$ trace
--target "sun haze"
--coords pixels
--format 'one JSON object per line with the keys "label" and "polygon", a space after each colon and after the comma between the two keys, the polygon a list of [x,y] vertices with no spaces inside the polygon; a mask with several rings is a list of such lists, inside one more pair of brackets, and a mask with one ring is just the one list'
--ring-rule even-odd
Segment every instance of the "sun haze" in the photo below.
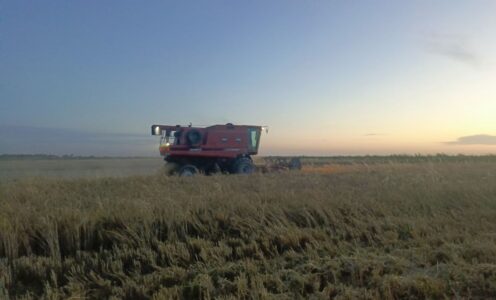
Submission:
{"label": "sun haze", "polygon": [[0,9],[0,153],[42,153],[92,155],[157,155],[157,140],[148,135],[150,124],[189,124],[207,125],[231,122],[238,124],[269,125],[269,132],[262,137],[261,154],[339,155],[344,154],[443,153],[485,154],[496,152],[496,17],[496,1],[199,1],[193,2],[175,1],[4,1]]}

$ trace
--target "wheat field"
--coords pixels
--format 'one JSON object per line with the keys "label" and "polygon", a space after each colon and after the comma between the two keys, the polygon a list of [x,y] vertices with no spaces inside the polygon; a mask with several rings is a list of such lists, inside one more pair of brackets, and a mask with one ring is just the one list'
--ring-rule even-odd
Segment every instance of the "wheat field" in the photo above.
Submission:
{"label": "wheat field", "polygon": [[11,299],[361,299],[484,299],[496,297],[496,162],[491,159],[464,159],[396,161],[368,160],[357,163],[330,161],[323,163],[307,159],[302,172],[285,172],[239,176],[199,176],[191,178],[166,177],[157,172],[150,175],[94,178],[28,178],[0,181],[0,298]]}

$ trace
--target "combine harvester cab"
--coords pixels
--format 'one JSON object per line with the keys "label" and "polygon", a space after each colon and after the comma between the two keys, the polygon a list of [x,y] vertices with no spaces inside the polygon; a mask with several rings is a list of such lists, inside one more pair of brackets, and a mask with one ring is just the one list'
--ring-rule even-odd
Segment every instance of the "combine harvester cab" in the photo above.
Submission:
{"label": "combine harvester cab", "polygon": [[190,176],[200,173],[209,174],[218,172],[238,174],[249,174],[254,172],[255,168],[251,156],[257,154],[260,142],[260,138],[262,130],[262,126],[241,125],[236,125],[230,123],[223,125],[216,125],[205,127],[182,126],[178,125],[173,126],[169,125],[152,125],[151,130],[152,135],[156,136],[160,136],[160,153],[171,168],[169,172],[183,176]]}

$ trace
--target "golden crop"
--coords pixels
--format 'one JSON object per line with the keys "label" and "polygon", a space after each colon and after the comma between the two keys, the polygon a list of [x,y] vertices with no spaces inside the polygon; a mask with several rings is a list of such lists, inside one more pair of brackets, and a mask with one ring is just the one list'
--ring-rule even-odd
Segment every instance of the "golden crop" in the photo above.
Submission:
{"label": "golden crop", "polygon": [[44,299],[213,299],[317,299],[335,297],[341,299],[496,298],[496,162],[454,162],[383,163],[327,166],[307,164],[301,172],[287,172],[238,176],[200,176],[192,178],[167,177],[162,175],[88,179],[25,179],[0,183],[0,298]]}

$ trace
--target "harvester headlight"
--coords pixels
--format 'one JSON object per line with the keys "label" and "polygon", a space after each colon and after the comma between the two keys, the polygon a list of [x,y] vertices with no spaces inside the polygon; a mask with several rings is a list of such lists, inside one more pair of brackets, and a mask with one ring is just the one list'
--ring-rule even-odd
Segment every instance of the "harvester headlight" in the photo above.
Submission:
{"label": "harvester headlight", "polygon": [[161,134],[161,130],[159,126],[155,126],[154,130],[154,134],[156,135],[160,135]]}
{"label": "harvester headlight", "polygon": [[168,142],[164,144],[166,145],[164,146],[169,147],[170,145],[170,143]]}

